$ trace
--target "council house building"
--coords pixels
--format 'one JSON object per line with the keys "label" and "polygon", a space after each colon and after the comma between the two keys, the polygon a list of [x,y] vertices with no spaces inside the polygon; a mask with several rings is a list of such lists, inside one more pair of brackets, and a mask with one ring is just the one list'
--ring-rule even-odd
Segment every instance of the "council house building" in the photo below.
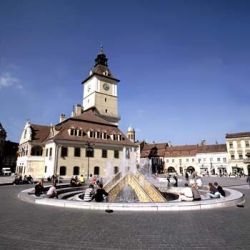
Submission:
{"label": "council house building", "polygon": [[82,104],[77,104],[74,108],[71,117],[67,118],[62,113],[59,123],[54,125],[46,125],[34,124],[29,121],[25,124],[20,140],[19,147],[19,153],[16,172],[23,175],[30,175],[36,178],[45,178],[54,175],[59,175],[65,178],[69,178],[73,175],[83,175],[87,178],[91,174],[108,178],[118,172],[130,169],[135,167],[136,144],[130,139],[119,129],[118,124],[120,119],[118,111],[118,85],[119,81],[111,72],[108,66],[108,60],[102,49],[101,50],[95,60],[94,66],[91,70],[88,77],[82,82],[83,90],[83,97]]}

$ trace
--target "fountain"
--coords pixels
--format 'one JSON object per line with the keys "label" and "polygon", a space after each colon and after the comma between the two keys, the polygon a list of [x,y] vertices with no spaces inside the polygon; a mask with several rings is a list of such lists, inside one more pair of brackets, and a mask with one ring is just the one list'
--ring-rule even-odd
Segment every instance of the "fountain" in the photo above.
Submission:
{"label": "fountain", "polygon": [[117,202],[129,203],[134,202],[139,202],[139,200],[135,192],[131,187],[127,185],[128,186],[125,186],[117,196],[116,200],[114,201]]}
{"label": "fountain", "polygon": [[83,193],[79,188],[77,190],[70,187],[66,191],[62,188],[60,199],[41,199],[30,196],[29,194],[32,190],[24,190],[18,195],[21,199],[38,204],[67,207],[70,208],[113,210],[132,210],[155,211],[191,210],[215,208],[233,206],[237,205],[244,202],[244,197],[241,192],[229,189],[224,189],[227,193],[226,198],[216,199],[203,199],[200,201],[180,202],[174,200],[178,198],[178,193],[182,192],[182,187],[173,187],[153,177],[152,172],[151,160],[148,159],[141,162],[141,166],[138,170],[136,169],[135,152],[132,150],[127,151],[124,147],[120,166],[120,172],[114,175],[113,168],[113,162],[108,160],[106,163],[105,176],[105,189],[109,194],[109,202],[104,202],[100,203],[96,202],[83,202],[81,198],[80,198]]}

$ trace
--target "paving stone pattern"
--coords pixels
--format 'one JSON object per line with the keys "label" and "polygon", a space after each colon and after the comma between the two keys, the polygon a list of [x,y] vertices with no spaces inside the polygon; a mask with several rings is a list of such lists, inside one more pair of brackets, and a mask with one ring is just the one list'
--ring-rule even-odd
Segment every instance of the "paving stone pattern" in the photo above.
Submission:
{"label": "paving stone pattern", "polygon": [[[22,190],[31,187],[31,185],[19,186],[0,186],[0,249],[94,249],[225,249],[250,249],[250,204],[249,200],[250,196],[250,188],[245,183],[243,179],[236,183],[230,179],[225,179],[223,183],[228,186],[232,184],[238,185],[237,190],[242,191],[246,196],[247,200],[244,208],[233,207],[222,209],[195,211],[169,212],[137,212],[115,211],[111,214],[104,211],[90,211],[43,206],[27,203],[22,201],[17,198],[18,193]],[[212,179],[213,182],[218,179]]]}

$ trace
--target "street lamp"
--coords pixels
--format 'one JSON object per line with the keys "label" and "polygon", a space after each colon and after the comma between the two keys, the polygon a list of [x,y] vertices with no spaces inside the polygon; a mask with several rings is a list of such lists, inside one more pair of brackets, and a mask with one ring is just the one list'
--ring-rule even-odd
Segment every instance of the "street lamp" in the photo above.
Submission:
{"label": "street lamp", "polygon": [[88,181],[89,179],[89,157],[93,157],[93,154],[94,150],[93,145],[90,144],[90,142],[87,142],[86,147],[86,155],[88,158],[88,162],[87,177]]}

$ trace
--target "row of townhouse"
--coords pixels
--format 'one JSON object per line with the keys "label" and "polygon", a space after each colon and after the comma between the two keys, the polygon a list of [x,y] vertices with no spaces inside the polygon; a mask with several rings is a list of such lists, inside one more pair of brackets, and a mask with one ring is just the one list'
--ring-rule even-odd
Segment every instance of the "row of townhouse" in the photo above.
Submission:
{"label": "row of townhouse", "polygon": [[220,144],[206,145],[204,142],[196,145],[185,145],[173,146],[166,143],[158,143],[148,144],[144,142],[141,145],[141,160],[147,158],[151,160],[152,169],[152,173],[175,172],[179,174],[183,174],[186,172],[191,172],[195,171],[200,174],[219,175],[223,175],[250,174],[250,132],[241,133],[226,134],[226,144]]}

